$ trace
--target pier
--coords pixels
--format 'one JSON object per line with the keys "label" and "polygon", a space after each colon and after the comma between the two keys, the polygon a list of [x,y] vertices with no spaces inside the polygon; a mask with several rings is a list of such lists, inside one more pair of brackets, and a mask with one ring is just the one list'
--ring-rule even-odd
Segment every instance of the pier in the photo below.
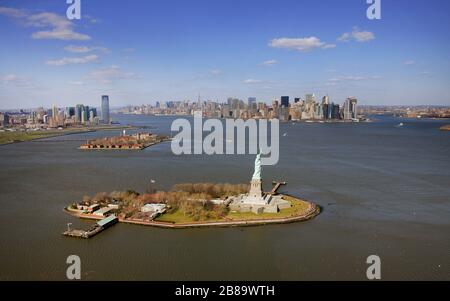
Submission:
{"label": "pier", "polygon": [[65,235],[63,236],[74,237],[83,238],[87,239],[92,237],[113,225],[118,222],[118,218],[115,215],[111,215],[97,222],[88,229],[87,230],[69,229],[61,234]]}
{"label": "pier", "polygon": [[272,189],[268,194],[270,195],[274,195],[278,194],[277,192],[279,188],[283,185],[286,185],[286,182],[279,182],[273,181],[273,185],[274,185]]}

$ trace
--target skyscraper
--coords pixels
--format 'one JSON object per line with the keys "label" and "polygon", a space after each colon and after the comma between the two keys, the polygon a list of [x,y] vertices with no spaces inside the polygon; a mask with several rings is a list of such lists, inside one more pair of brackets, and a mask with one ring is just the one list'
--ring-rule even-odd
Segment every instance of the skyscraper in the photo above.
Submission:
{"label": "skyscraper", "polygon": [[344,118],[345,120],[349,120],[357,118],[357,99],[354,97],[349,97],[345,100],[344,107]]}
{"label": "skyscraper", "polygon": [[306,94],[305,97],[306,102],[309,103],[315,102],[315,95],[313,94]]}
{"label": "skyscraper", "polygon": [[351,117],[355,119],[357,118],[357,99],[354,97],[349,97],[351,113]]}
{"label": "skyscraper", "polygon": [[52,110],[52,115],[53,121],[57,122],[58,120],[59,110],[57,106],[55,105],[53,105]]}
{"label": "skyscraper", "polygon": [[288,108],[289,106],[289,96],[281,96],[281,107],[283,107]]}
{"label": "skyscraper", "polygon": [[323,118],[326,119],[330,118],[329,113],[329,99],[328,95],[322,98],[322,106],[323,114]]}
{"label": "skyscraper", "polygon": [[101,115],[101,121],[106,124],[108,124],[110,123],[109,104],[109,96],[105,95],[102,96]]}
{"label": "skyscraper", "polygon": [[80,104],[77,104],[75,108],[75,118],[77,123],[81,122],[82,116],[82,112],[84,109],[84,105]]}
{"label": "skyscraper", "polygon": [[250,112],[254,113],[257,109],[257,102],[256,104],[257,100],[256,97],[249,97],[248,100],[248,108]]}

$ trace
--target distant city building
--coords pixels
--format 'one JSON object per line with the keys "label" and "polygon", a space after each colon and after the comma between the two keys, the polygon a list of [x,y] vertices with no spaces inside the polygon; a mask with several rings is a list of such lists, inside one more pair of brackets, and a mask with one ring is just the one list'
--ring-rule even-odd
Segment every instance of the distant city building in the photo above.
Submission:
{"label": "distant city building", "polygon": [[281,107],[288,108],[289,106],[289,96],[281,96]]}
{"label": "distant city building", "polygon": [[305,100],[308,104],[309,103],[315,102],[315,95],[313,94],[306,94],[305,96]]}
{"label": "distant city building", "polygon": [[58,122],[59,111],[57,106],[55,105],[53,105],[52,110],[52,117],[54,122]]}
{"label": "distant city building", "polygon": [[[304,99],[296,96],[294,103],[289,102],[290,97],[286,96],[273,100],[272,105],[262,101],[257,102],[257,97],[248,97],[246,102],[236,97],[229,97],[225,103],[211,100],[200,101],[200,106],[204,118],[265,119],[278,119],[282,121],[338,120],[353,121],[359,121],[358,110],[358,100],[354,97],[348,97],[341,106],[331,101],[328,95],[318,98],[313,94],[306,94]],[[0,114],[0,126],[18,126],[29,129],[68,127],[76,125],[84,125],[107,124],[111,123],[109,105],[109,97],[105,94],[102,98],[100,117],[95,108],[81,104],[71,107],[60,109],[54,104],[50,109],[41,107],[30,111],[22,110],[11,113],[4,112]],[[134,106],[130,105],[115,111],[126,114],[175,115],[192,115],[199,107],[199,101],[182,100],[184,101],[155,101],[156,105],[146,105]],[[408,108],[402,113],[406,116],[449,116],[450,112],[446,109],[438,108]],[[373,112],[373,108],[362,107],[362,114]]]}
{"label": "distant city building", "polygon": [[5,113],[0,113],[0,126],[3,126],[4,127],[9,125],[9,115]]}
{"label": "distant city building", "polygon": [[84,105],[80,104],[77,104],[75,108],[75,120],[77,123],[81,122],[82,117],[82,113],[84,109]]}
{"label": "distant city building", "polygon": [[346,120],[356,119],[357,117],[357,99],[354,97],[349,97],[345,100],[344,104],[343,113],[343,119]]}
{"label": "distant city building", "polygon": [[64,111],[64,114],[65,118],[69,118],[75,115],[75,107],[66,107]]}
{"label": "distant city building", "polygon": [[108,124],[110,123],[110,119],[109,102],[109,96],[105,95],[102,96],[101,113],[101,121],[104,123]]}
{"label": "distant city building", "polygon": [[330,113],[330,109],[329,98],[328,96],[324,96],[322,99],[322,114],[324,119],[329,119],[331,118]]}

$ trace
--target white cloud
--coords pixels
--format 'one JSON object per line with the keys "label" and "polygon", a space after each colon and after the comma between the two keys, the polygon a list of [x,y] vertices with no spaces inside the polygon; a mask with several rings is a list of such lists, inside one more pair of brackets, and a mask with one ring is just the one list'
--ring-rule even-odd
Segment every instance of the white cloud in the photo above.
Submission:
{"label": "white cloud", "polygon": [[11,17],[23,19],[25,25],[31,27],[40,28],[44,28],[46,29],[32,33],[32,39],[46,39],[69,40],[90,40],[91,36],[74,31],[74,24],[64,16],[49,12],[43,12],[35,14],[30,14],[23,10],[6,7],[0,7],[0,15],[5,15]]}
{"label": "white cloud", "polygon": [[25,15],[27,14],[23,11],[18,9],[6,7],[0,7],[0,15],[4,15],[10,17],[19,18],[27,16]]}
{"label": "white cloud", "polygon": [[326,84],[328,86],[335,86],[340,83],[343,82],[357,82],[371,80],[377,80],[383,78],[380,76],[376,76],[378,75],[372,76],[356,76],[353,75],[349,76],[340,76],[332,78],[329,79]]}
{"label": "white cloud", "polygon": [[64,58],[57,60],[51,60],[46,62],[47,65],[58,66],[60,66],[72,64],[85,64],[96,61],[99,57],[96,55],[88,55],[88,56],[76,58],[77,57],[69,58]]}
{"label": "white cloud", "polygon": [[367,31],[361,31],[357,28],[359,27],[354,27],[352,32],[350,33],[347,32],[342,34],[337,40],[343,42],[347,42],[353,40],[360,42],[367,42],[375,39],[375,37],[374,33]]}
{"label": "white cloud", "polygon": [[75,85],[79,86],[85,84],[81,81],[69,81],[68,84]]}
{"label": "white cloud", "polygon": [[284,38],[274,39],[270,41],[269,46],[275,48],[282,48],[292,50],[296,50],[306,52],[315,49],[328,49],[337,47],[335,44],[327,44],[324,42],[320,41],[320,39],[316,37],[312,36],[313,37],[301,38]]}
{"label": "white cloud", "polygon": [[27,78],[13,74],[5,74],[7,75],[0,76],[0,84],[4,85],[22,87],[27,87],[31,85],[31,81]]}
{"label": "white cloud", "polygon": [[108,48],[104,47],[100,47],[96,46],[92,47],[86,46],[79,46],[69,45],[64,48],[67,52],[78,53],[85,53],[97,51],[99,52],[108,53],[110,52]]}
{"label": "white cloud", "polygon": [[278,63],[276,60],[269,60],[265,61],[259,64],[259,65],[263,66],[270,67]]}
{"label": "white cloud", "polygon": [[211,75],[216,76],[222,75],[223,72],[222,71],[218,69],[213,69],[215,70],[211,70],[210,73]]}
{"label": "white cloud", "polygon": [[407,60],[409,61],[405,61],[404,64],[405,65],[411,65],[415,64],[415,61],[413,60]]}
{"label": "white cloud", "polygon": [[103,68],[95,70],[90,73],[88,77],[91,79],[93,79],[105,84],[111,83],[112,81],[119,80],[135,79],[139,78],[135,73],[122,71],[120,67],[116,66],[111,66],[109,67]]}
{"label": "white cloud", "polygon": [[254,79],[247,79],[242,82],[245,84],[259,84],[264,82],[262,80]]}

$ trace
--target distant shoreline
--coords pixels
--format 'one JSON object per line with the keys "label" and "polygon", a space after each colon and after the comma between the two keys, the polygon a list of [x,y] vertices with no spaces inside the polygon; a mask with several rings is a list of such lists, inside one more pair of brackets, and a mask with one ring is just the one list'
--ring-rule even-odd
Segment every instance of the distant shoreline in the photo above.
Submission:
{"label": "distant shoreline", "polygon": [[[60,130],[54,130],[46,132],[44,131],[32,131],[28,132],[16,131],[13,132],[7,131],[0,133],[0,139],[2,136],[2,134],[22,134],[24,139],[25,140],[17,140],[5,142],[0,142],[0,146],[2,146],[19,143],[34,141],[51,138],[64,136],[68,135],[88,133],[100,131],[125,130],[123,129],[137,129],[140,127],[128,126],[109,126],[102,128],[72,128]],[[38,137],[31,137],[35,135]]]}
{"label": "distant shoreline", "polygon": [[445,125],[440,128],[441,131],[450,131],[450,124],[446,125]]}

